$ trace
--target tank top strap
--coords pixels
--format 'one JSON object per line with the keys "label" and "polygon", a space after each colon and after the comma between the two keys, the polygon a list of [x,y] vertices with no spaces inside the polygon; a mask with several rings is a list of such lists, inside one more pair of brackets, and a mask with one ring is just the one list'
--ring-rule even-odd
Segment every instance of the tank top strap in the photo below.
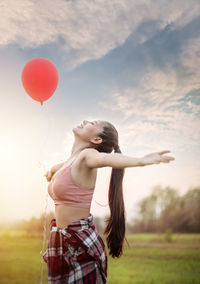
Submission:
{"label": "tank top strap", "polygon": [[78,156],[77,157],[76,156],[70,164],[69,166],[70,168]]}

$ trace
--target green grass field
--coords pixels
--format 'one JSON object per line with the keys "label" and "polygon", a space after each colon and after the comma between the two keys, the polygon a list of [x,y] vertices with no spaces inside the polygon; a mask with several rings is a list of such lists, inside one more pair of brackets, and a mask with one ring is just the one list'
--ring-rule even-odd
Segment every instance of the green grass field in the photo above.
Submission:
{"label": "green grass field", "polygon": [[[107,284],[141,284],[145,283],[152,284],[196,284],[200,283],[200,234],[172,234],[172,242],[167,242],[163,234],[135,234],[133,235],[125,235],[131,247],[129,249],[125,241],[124,254],[118,259],[113,259],[108,254],[108,275]],[[24,284],[40,283],[41,265],[41,256],[40,252],[42,248],[42,237],[32,236],[27,237],[25,233],[9,232],[0,233],[0,283],[5,284],[9,283]],[[47,284],[47,270],[46,263],[43,262],[43,283]]]}

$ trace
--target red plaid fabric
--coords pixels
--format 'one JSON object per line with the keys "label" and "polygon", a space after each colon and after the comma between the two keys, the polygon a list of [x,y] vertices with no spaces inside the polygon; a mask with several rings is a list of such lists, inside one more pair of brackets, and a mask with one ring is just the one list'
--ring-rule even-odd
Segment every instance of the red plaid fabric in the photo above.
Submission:
{"label": "red plaid fabric", "polygon": [[106,283],[107,273],[107,255],[105,245],[96,228],[93,219],[91,212],[89,216],[70,223],[65,229],[59,229],[56,225],[56,220],[54,217],[50,222],[50,237],[49,237],[47,250],[43,253],[43,260],[47,263],[48,273],[48,283],[60,284],[69,283],[79,284],[83,283],[94,284],[101,284]]}

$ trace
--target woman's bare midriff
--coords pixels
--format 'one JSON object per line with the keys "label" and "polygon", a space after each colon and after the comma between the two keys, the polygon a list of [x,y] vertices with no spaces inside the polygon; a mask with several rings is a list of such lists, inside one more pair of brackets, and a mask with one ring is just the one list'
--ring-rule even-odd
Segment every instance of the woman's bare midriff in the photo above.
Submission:
{"label": "woman's bare midriff", "polygon": [[[71,222],[76,221],[82,218],[88,217],[90,214],[90,208],[71,207],[67,205],[55,205],[55,211],[56,223],[57,227],[62,229],[67,227]],[[71,173],[73,177],[74,182],[85,188],[91,188],[95,185],[97,173],[97,169],[95,168],[91,170],[92,169],[87,169],[86,165],[84,165],[81,159],[80,154],[75,161],[71,168]],[[67,166],[68,166],[72,159],[69,159],[63,166],[61,169]],[[81,180],[76,180],[79,178]],[[88,183],[89,180],[89,185]]]}
{"label": "woman's bare midriff", "polygon": [[86,208],[72,207],[65,205],[55,205],[55,210],[56,224],[58,228],[63,229],[67,227],[71,222],[76,221],[82,218],[88,217],[90,214],[90,208]]}

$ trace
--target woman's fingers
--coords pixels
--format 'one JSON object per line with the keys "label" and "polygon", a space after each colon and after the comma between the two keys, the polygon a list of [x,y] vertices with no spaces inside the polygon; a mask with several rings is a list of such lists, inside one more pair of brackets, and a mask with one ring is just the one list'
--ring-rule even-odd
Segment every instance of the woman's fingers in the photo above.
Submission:
{"label": "woman's fingers", "polygon": [[170,156],[162,156],[162,161],[166,163],[170,162],[171,160],[175,160],[175,158]]}
{"label": "woman's fingers", "polygon": [[47,181],[50,181],[52,176],[52,175],[51,171],[48,171],[43,175],[46,176]]}
{"label": "woman's fingers", "polygon": [[169,160],[175,160],[175,158],[171,156],[163,156],[165,157]]}
{"label": "woman's fingers", "polygon": [[162,162],[167,163],[169,163],[170,160],[162,159]]}
{"label": "woman's fingers", "polygon": [[[170,156],[162,156],[162,161],[166,163],[168,163],[170,161],[175,160],[175,158]],[[158,152],[159,155],[163,155],[163,154],[171,152],[170,150],[165,150]]]}
{"label": "woman's fingers", "polygon": [[162,155],[163,154],[171,152],[170,150],[166,150],[158,152],[158,154]]}

